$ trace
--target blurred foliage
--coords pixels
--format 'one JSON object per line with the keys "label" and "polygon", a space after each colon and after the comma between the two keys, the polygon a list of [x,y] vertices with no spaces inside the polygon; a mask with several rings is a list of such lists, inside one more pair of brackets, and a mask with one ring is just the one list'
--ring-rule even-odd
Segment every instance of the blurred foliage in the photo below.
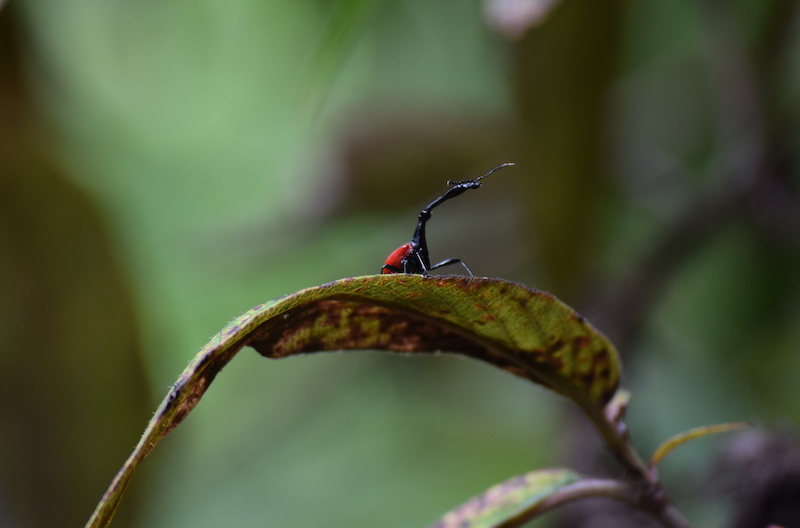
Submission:
{"label": "blurred foliage", "polygon": [[[59,526],[86,515],[151,414],[147,401],[159,398],[188,360],[230,317],[268,299],[336,278],[377,272],[386,255],[411,235],[418,212],[448,180],[472,177],[503,161],[516,161],[519,169],[440,209],[429,227],[432,257],[461,256],[474,272],[518,280],[550,291],[583,312],[618,345],[628,361],[624,385],[633,391],[630,418],[635,440],[645,454],[675,432],[708,423],[746,419],[797,424],[800,412],[795,386],[800,366],[800,178],[797,170],[800,64],[798,2],[790,0],[603,2],[551,1],[552,11],[510,40],[491,30],[481,2],[273,1],[10,2],[2,8],[2,225],[2,379],[0,525]],[[560,465],[568,455],[559,400],[510,377],[451,358],[405,359],[371,355],[292,359],[273,366],[252,353],[231,364],[184,426],[169,437],[131,489],[143,502],[125,499],[115,524],[137,513],[139,526],[424,526],[471,495],[534,467]],[[665,482],[700,481],[706,453],[692,445],[664,462]],[[697,493],[687,485],[675,490],[679,505],[701,520],[725,509],[693,509]],[[56,520],[30,515],[44,492]],[[141,389],[144,370],[151,391]]]}
{"label": "blurred foliage", "polygon": [[[50,158],[45,131],[36,124],[35,112],[22,81],[15,40],[17,34],[6,16],[0,16],[0,99],[3,103],[0,121],[0,329],[0,526],[48,526],[81,525],[118,464],[141,427],[140,417],[153,404],[148,396],[135,311],[129,289],[113,249],[108,230],[96,205]],[[121,516],[121,525],[133,525],[134,509]]]}

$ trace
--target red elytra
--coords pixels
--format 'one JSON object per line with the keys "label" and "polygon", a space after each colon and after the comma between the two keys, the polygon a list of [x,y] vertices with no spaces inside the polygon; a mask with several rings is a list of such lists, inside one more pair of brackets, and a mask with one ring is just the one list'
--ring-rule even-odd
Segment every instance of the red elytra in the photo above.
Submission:
{"label": "red elytra", "polygon": [[402,245],[391,253],[387,258],[382,269],[382,274],[400,273],[394,269],[403,270],[403,261],[413,250],[413,244],[409,242]]}
{"label": "red elytra", "polygon": [[457,196],[469,189],[476,189],[481,187],[480,180],[500,169],[509,166],[514,166],[514,163],[505,163],[494,168],[485,174],[475,179],[454,182],[448,181],[449,189],[420,212],[417,227],[411,241],[402,245],[391,253],[387,258],[381,271],[382,274],[402,273],[427,275],[428,272],[444,266],[460,263],[471,277],[473,275],[469,268],[459,258],[450,258],[431,266],[425,234],[426,224],[431,216],[431,210],[445,201]]}

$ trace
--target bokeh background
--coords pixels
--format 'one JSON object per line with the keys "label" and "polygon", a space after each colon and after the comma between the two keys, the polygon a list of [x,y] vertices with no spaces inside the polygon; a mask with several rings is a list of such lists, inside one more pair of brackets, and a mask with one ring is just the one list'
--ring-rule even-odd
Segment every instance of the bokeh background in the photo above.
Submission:
{"label": "bokeh background", "polygon": [[[583,313],[616,342],[626,362],[624,385],[634,393],[629,419],[635,443],[646,457],[668,435],[708,423],[751,419],[769,430],[715,454],[727,440],[705,438],[665,460],[662,472],[680,507],[701,526],[744,526],[742,486],[754,497],[759,479],[749,480],[746,470],[778,434],[800,473],[792,432],[800,419],[800,209],[798,158],[800,104],[800,7],[795,0],[672,0],[583,2],[578,0],[230,1],[9,1],[0,8],[0,527],[80,527],[134,444],[154,409],[194,353],[230,319],[260,302],[339,278],[378,272],[386,255],[412,235],[418,210],[443,191],[446,180],[474,177],[505,161],[519,164],[492,176],[481,189],[437,209],[428,229],[433,259],[460,256],[477,275],[500,276],[550,291]],[[194,413],[142,464],[113,523],[113,527],[426,527],[442,513],[498,482],[535,468],[570,465],[593,472],[595,452],[579,416],[560,398],[489,367],[445,356],[412,359],[373,353],[351,353],[268,361],[245,349],[216,381]]]}

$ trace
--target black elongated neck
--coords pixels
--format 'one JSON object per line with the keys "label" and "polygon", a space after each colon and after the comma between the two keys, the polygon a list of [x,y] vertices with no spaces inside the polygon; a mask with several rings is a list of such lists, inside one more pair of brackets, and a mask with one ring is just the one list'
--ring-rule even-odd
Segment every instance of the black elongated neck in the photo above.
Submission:
{"label": "black elongated neck", "polygon": [[480,188],[481,184],[476,180],[467,180],[453,184],[443,195],[433,201],[419,213],[419,218],[417,227],[411,242],[416,245],[420,259],[426,268],[430,266],[429,256],[426,238],[426,225],[432,214],[432,209],[446,201],[459,195],[470,189]]}
{"label": "black elongated neck", "polygon": [[465,192],[466,190],[478,188],[482,185],[476,180],[464,180],[466,181],[456,183],[451,187],[442,195],[429,204],[420,214],[420,220],[422,217],[423,213],[427,212],[429,217],[432,209],[440,204]]}
{"label": "black elongated neck", "polygon": [[422,262],[426,267],[430,265],[429,257],[426,238],[426,225],[431,216],[430,206],[420,212],[417,226],[411,243],[416,246],[417,252]]}

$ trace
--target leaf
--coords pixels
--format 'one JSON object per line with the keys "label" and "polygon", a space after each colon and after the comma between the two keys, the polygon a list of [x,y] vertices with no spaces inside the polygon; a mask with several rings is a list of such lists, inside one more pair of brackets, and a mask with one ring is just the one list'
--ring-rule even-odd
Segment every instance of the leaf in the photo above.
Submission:
{"label": "leaf", "polygon": [[160,439],[180,423],[198,402],[214,378],[242,347],[251,346],[265,357],[277,359],[297,354],[327,351],[373,349],[405,353],[426,353],[451,352],[478,359],[545,386],[572,399],[586,411],[596,415],[615,393],[619,381],[620,369],[617,354],[611,344],[579,315],[551,295],[514,283],[497,279],[393,274],[345,279],[301,291],[256,307],[234,320],[203,348],[178,379],[150,422],[141,440],[112,483],[86,527],[106,527],[134,470]]}
{"label": "leaf", "polygon": [[492,487],[484,493],[473,498],[456,509],[449,512],[429,528],[509,528],[532,520],[537,514],[544,513],[549,508],[540,508],[546,500],[563,488],[581,480],[580,475],[568,469],[550,469],[530,472]]}
{"label": "leaf", "polygon": [[671,437],[661,444],[656,450],[652,456],[650,462],[650,467],[654,468],[670,453],[675,449],[687,442],[704,436],[743,429],[751,426],[751,424],[744,422],[736,422],[698,427]]}
{"label": "leaf", "polygon": [[635,484],[621,480],[584,478],[572,470],[557,468],[534,471],[497,485],[448,513],[429,528],[518,528],[559,506],[581,499],[602,497],[614,499],[641,508],[641,491]]}

